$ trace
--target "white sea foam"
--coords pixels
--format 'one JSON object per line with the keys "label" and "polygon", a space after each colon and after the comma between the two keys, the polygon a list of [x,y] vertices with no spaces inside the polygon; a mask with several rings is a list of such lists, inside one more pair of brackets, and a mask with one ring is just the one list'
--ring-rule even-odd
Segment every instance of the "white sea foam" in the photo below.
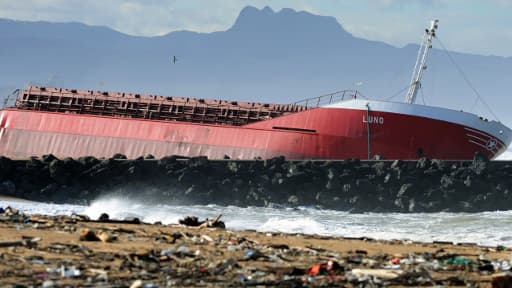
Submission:
{"label": "white sea foam", "polygon": [[325,225],[313,219],[308,217],[304,217],[290,218],[289,219],[277,217],[272,217],[260,226],[258,227],[257,231],[268,232],[278,232],[293,233],[310,234],[327,235],[331,234]]}
{"label": "white sea foam", "polygon": [[21,211],[27,214],[37,214],[60,215],[70,215],[74,213],[77,214],[81,214],[85,208],[85,206],[74,205],[64,204],[66,205],[46,203],[34,202],[29,202],[10,200],[0,200],[0,207],[4,208],[8,206],[12,207]]}
{"label": "white sea foam", "polygon": [[120,219],[130,216],[139,217],[142,221],[151,223],[159,221],[165,224],[177,223],[180,218],[189,215],[195,215],[201,219],[212,218],[222,212],[222,219],[229,229],[238,230],[250,229],[259,231],[313,234],[331,236],[368,237],[379,239],[407,239],[428,242],[435,241],[472,242],[489,246],[502,245],[512,247],[512,233],[510,229],[512,222],[512,211],[475,213],[420,213],[412,214],[390,213],[377,213],[351,214],[347,212],[309,208],[292,209],[288,208],[267,208],[255,207],[243,208],[231,206],[203,205],[154,205],[135,200],[116,197],[106,197],[93,202],[90,206],[52,204],[32,202],[0,201],[0,207],[11,206],[28,214],[85,214],[95,220],[102,212],[108,213],[112,219]]}
{"label": "white sea foam", "polygon": [[123,219],[127,217],[133,217],[144,218],[144,206],[140,204],[130,200],[121,198],[109,197],[103,199],[92,202],[90,206],[84,209],[83,213],[87,215],[93,219],[97,219],[102,213],[107,213],[113,219]]}
{"label": "white sea foam", "polygon": [[496,158],[496,160],[512,160],[512,148],[511,148],[507,150]]}

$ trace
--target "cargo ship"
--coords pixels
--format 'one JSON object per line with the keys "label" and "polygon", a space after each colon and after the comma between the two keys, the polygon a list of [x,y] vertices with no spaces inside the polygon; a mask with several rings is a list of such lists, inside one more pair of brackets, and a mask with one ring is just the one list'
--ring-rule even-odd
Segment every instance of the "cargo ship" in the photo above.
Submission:
{"label": "cargo ship", "polygon": [[459,160],[472,159],[477,151],[492,159],[506,150],[511,141],[512,131],[500,122],[487,120],[470,113],[437,107],[415,104],[416,93],[419,89],[429,50],[437,28],[436,19],[425,33],[405,102],[380,101],[367,99],[356,91],[342,91],[289,104],[271,104],[112,92],[31,86],[17,93],[14,107],[2,109],[0,113],[0,155],[15,158],[24,158],[52,154],[60,158],[85,156],[110,157],[115,154],[122,154],[131,159],[152,154],[156,159],[169,155],[192,156],[206,156],[211,159],[265,159],[278,156],[299,160],[306,159],[416,159],[420,157]]}

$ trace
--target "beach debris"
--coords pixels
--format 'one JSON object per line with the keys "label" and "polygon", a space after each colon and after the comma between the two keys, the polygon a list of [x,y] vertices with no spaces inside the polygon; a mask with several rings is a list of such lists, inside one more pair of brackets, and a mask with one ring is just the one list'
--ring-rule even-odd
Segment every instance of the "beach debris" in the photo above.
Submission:
{"label": "beach debris", "polygon": [[32,247],[36,246],[38,242],[42,240],[40,237],[32,237],[25,236],[21,237],[23,238],[22,240],[4,241],[0,241],[0,248],[9,247],[21,246]]}
{"label": "beach debris", "polygon": [[55,277],[55,276],[59,276],[63,278],[67,278],[78,277],[82,276],[82,272],[74,266],[67,267],[64,265],[59,265],[61,266],[50,268],[46,268],[46,272]]}
{"label": "beach debris", "polygon": [[117,238],[117,237],[106,231],[100,230],[102,231],[98,231],[91,229],[85,228],[80,231],[80,235],[79,240],[82,241],[93,241],[112,242],[118,239]]}
{"label": "beach debris", "polygon": [[179,219],[179,224],[186,225],[184,226],[189,226],[203,228],[220,228],[224,229],[225,228],[225,224],[223,221],[219,221],[223,214],[219,214],[212,220],[207,219],[203,221],[199,221],[197,216],[187,216],[183,219]]}
{"label": "beach debris", "polygon": [[181,219],[178,221],[180,225],[181,224],[187,226],[193,226],[195,227],[200,225],[200,222],[198,221],[198,217],[194,216],[187,216],[183,219]]}
{"label": "beach debris", "polygon": [[72,214],[70,217],[71,220],[74,221],[79,221],[86,222],[91,221],[89,216],[85,215],[77,214]]}
{"label": "beach debris", "polygon": [[7,206],[4,211],[3,214],[8,215],[6,216],[18,215],[20,214],[19,210],[11,207],[9,206]]}
{"label": "beach debris", "polygon": [[130,286],[130,288],[142,288],[143,286],[143,282],[139,279],[137,280],[135,280]]}
{"label": "beach debris", "polygon": [[[88,221],[77,221],[75,216],[26,216],[20,213],[20,217],[36,224],[54,223],[53,228],[42,231],[18,221],[19,217],[0,223],[0,233],[19,225],[25,225],[23,233],[29,235],[44,233],[46,242],[39,237],[24,237],[20,240],[0,241],[0,271],[8,285],[22,284],[30,287],[36,280],[38,286],[53,287],[65,285],[95,287],[127,287],[198,286],[213,286],[356,287],[378,287],[461,286],[478,287],[477,283],[486,283],[492,287],[510,287],[512,280],[511,264],[507,257],[508,247],[499,252],[493,247],[466,246],[443,244],[418,244],[399,240],[381,241],[364,238],[349,238],[341,241],[360,241],[361,247],[332,251],[332,246],[322,244],[330,238],[311,235],[283,235],[276,233],[269,237],[267,233],[226,231],[217,229],[197,229],[201,224],[207,223],[191,216],[186,219],[196,228],[189,228],[182,225],[158,225],[140,224],[136,226],[108,222]],[[408,252],[389,254],[374,248],[386,243],[395,246],[407,246]],[[491,257],[492,253],[501,253],[502,258]],[[220,215],[209,222],[219,222]],[[116,240],[115,245],[101,245]],[[82,242],[76,244],[77,233]],[[421,251],[411,252],[416,246]]]}
{"label": "beach debris", "polygon": [[256,249],[249,249],[245,251],[245,257],[242,259],[246,261],[251,260],[265,260],[269,259],[269,256],[266,255],[261,252],[260,250]]}
{"label": "beach debris", "polygon": [[307,270],[307,274],[312,275],[310,276],[327,275],[332,275],[341,272],[342,272],[346,269],[344,267],[340,265],[337,261],[333,260],[329,260],[329,261],[320,264],[316,264],[312,266]]}
{"label": "beach debris", "polygon": [[80,235],[79,240],[82,241],[100,241],[99,237],[96,235],[95,231],[87,228],[85,228],[80,231]]}
{"label": "beach debris", "polygon": [[135,217],[126,217],[126,218],[122,220],[116,219],[111,219],[108,213],[101,213],[96,222],[107,223],[129,224],[141,224],[142,222],[139,218]]}
{"label": "beach debris", "polygon": [[98,218],[98,220],[96,221],[101,222],[108,222],[110,219],[109,215],[106,213],[102,213]]}
{"label": "beach debris", "polygon": [[47,279],[49,280],[46,280],[43,282],[41,287],[44,288],[51,288],[56,287],[55,282],[51,280]]}
{"label": "beach debris", "polygon": [[75,268],[74,266],[67,268],[65,266],[61,266],[61,277],[69,278],[70,277],[80,277],[82,274],[80,270]]}
{"label": "beach debris", "polygon": [[400,270],[378,269],[365,269],[359,268],[357,269],[352,269],[349,273],[355,276],[360,279],[369,276],[381,279],[388,280],[394,279],[398,277],[404,273],[404,271]]}
{"label": "beach debris", "polygon": [[108,232],[104,231],[101,231],[97,233],[97,237],[103,242],[113,242],[117,238]]}
{"label": "beach debris", "polygon": [[493,275],[491,283],[492,287],[493,288],[505,288],[512,287],[512,274],[509,272],[503,272],[505,273],[501,273],[494,275]]}

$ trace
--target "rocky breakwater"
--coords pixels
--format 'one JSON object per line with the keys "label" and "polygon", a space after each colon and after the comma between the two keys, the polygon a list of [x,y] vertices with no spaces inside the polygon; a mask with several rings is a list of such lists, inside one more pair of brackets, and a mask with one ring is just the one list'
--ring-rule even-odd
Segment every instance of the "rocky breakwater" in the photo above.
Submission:
{"label": "rocky breakwater", "polygon": [[491,161],[480,155],[476,155],[473,161],[444,161],[422,158],[416,161],[363,161],[355,159],[340,161],[288,161],[282,157],[265,160],[244,161],[232,160],[209,160],[203,157],[183,158],[172,156],[154,160],[151,156],[130,160],[120,154],[108,159],[98,159],[91,157],[57,159],[51,155],[25,160],[12,160],[4,157],[0,157],[0,194],[41,201],[50,201],[58,203],[86,203],[104,194],[114,194],[163,203],[186,204],[210,204],[248,206],[263,206],[282,205],[289,206],[316,205],[323,208],[364,212],[436,212],[440,211],[469,212],[496,210],[509,210],[512,206],[512,163],[504,161]]}

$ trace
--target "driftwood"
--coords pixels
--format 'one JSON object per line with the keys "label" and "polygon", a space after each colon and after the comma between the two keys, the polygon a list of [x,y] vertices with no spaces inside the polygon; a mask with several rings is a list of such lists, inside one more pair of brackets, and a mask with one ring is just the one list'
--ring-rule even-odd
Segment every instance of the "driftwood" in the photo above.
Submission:
{"label": "driftwood", "polygon": [[225,228],[225,223],[222,221],[220,221],[221,216],[222,218],[222,213],[218,215],[212,220],[199,221],[197,217],[195,216],[188,216],[183,219],[179,219],[179,224],[186,225],[184,226],[189,226],[203,228]]}
{"label": "driftwood", "polygon": [[41,238],[39,237],[31,238],[33,237],[25,237],[25,238],[21,240],[5,241],[1,241],[0,244],[0,248],[8,247],[23,246],[31,247],[37,245],[37,242],[41,241]]}

